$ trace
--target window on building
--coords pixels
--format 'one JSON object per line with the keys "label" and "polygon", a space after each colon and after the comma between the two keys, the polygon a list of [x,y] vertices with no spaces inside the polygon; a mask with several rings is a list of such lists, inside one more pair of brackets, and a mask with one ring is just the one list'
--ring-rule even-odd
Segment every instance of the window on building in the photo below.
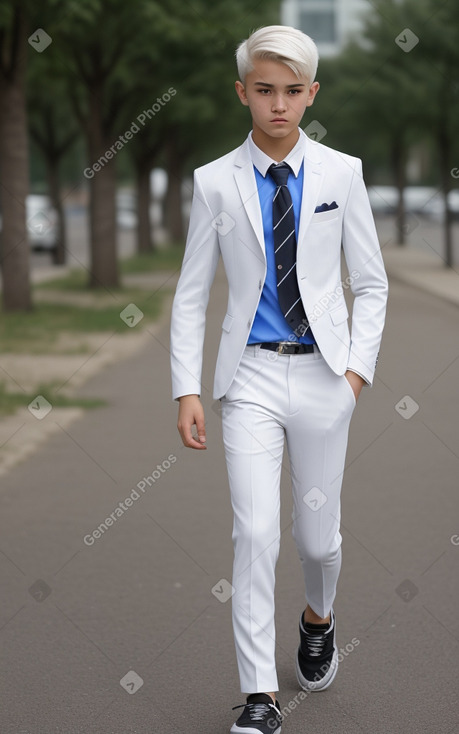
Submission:
{"label": "window on building", "polygon": [[317,43],[335,43],[337,40],[336,17],[336,5],[335,0],[302,0],[299,4],[299,29],[311,36]]}

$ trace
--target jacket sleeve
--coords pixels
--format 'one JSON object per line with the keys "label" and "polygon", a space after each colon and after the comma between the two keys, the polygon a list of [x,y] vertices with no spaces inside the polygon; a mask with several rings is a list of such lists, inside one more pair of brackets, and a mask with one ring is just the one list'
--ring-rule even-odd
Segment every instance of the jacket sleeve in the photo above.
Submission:
{"label": "jacket sleeve", "polygon": [[372,212],[362,173],[362,162],[357,158],[344,215],[343,228],[343,249],[351,280],[351,289],[354,296],[351,331],[351,343],[347,368],[361,375],[368,384],[372,385],[384,325],[388,288],[388,284]]}
{"label": "jacket sleeve", "polygon": [[205,325],[205,318],[211,286],[213,282],[220,254],[217,230],[214,224],[214,217],[205,196],[197,171],[194,172],[194,188],[186,246],[180,274],[172,306],[170,340],[172,388],[172,396],[175,401],[182,395],[193,394],[201,395],[201,379]]}

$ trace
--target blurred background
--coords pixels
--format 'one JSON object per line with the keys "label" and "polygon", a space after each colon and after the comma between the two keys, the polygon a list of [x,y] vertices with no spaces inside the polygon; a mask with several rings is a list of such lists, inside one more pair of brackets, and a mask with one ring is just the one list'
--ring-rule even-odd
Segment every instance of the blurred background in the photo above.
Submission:
{"label": "blurred background", "polygon": [[[266,24],[291,24],[311,35],[318,44],[320,92],[301,123],[309,137],[362,159],[390,284],[388,314],[375,386],[359,399],[348,454],[343,520],[346,559],[338,605],[340,646],[358,638],[357,652],[346,655],[336,688],[297,707],[285,724],[290,734],[327,730],[328,734],[458,733],[457,692],[458,595],[457,452],[459,140],[459,2],[453,0],[0,0],[0,468],[1,690],[0,734],[151,734],[224,734],[234,720],[231,707],[240,704],[229,609],[217,592],[231,575],[231,507],[224,464],[219,401],[212,401],[213,368],[225,310],[226,281],[219,267],[207,310],[202,388],[209,452],[186,450],[176,429],[177,406],[170,397],[169,311],[182,260],[191,199],[193,169],[241,145],[251,126],[249,110],[236,99],[235,47],[253,30]],[[277,584],[276,618],[283,705],[298,694],[292,666],[303,582],[291,534],[290,476],[285,456],[282,484],[282,543]],[[154,474],[159,477],[129,510],[128,498]]]}
{"label": "blurred background", "polygon": [[[435,0],[268,0],[249,3],[244,0],[138,0],[130,5],[123,0],[0,0],[0,187],[1,337],[3,354],[94,354],[94,343],[85,343],[82,336],[126,331],[122,307],[134,302],[146,324],[158,318],[181,264],[191,202],[193,169],[239,146],[251,128],[250,112],[237,101],[235,47],[256,28],[268,24],[290,24],[310,34],[318,44],[320,93],[302,121],[305,132],[313,139],[361,158],[388,272],[456,302],[459,297],[457,284],[459,197],[459,146],[456,131],[459,121],[459,6],[452,0],[440,4]],[[13,377],[18,364],[3,357],[0,381],[0,414],[11,413],[40,388],[54,406],[59,399],[49,370],[37,370],[34,382],[26,367],[18,386]]]}
{"label": "blurred background", "polygon": [[254,4],[236,0],[140,0],[129,4],[120,0],[20,0],[0,1],[0,92],[1,108],[0,159],[2,300],[4,312],[29,310],[34,303],[31,274],[60,273],[65,265],[85,271],[84,285],[91,289],[121,286],[120,260],[136,255],[183,248],[194,168],[240,145],[250,127],[249,111],[238,103],[234,90],[236,45],[256,27],[273,23],[291,24],[310,34],[318,44],[321,58],[318,75],[322,90],[303,122],[307,133],[324,143],[363,158],[365,175],[383,246],[388,243],[431,250],[451,269],[457,262],[459,148],[456,131],[459,120],[459,10],[456,3],[419,0],[269,0]]}

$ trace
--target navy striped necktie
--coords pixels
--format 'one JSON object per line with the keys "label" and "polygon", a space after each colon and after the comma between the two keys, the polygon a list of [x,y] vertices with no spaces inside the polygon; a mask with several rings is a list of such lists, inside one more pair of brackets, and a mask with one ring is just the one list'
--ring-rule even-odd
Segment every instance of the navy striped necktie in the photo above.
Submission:
{"label": "navy striped necktie", "polygon": [[290,327],[298,339],[305,333],[309,325],[300,296],[296,268],[296,251],[297,247],[295,229],[295,221],[292,198],[287,185],[288,176],[291,171],[290,167],[287,163],[271,164],[268,170],[277,187],[273,200],[273,220],[274,242],[278,300],[281,309]]}

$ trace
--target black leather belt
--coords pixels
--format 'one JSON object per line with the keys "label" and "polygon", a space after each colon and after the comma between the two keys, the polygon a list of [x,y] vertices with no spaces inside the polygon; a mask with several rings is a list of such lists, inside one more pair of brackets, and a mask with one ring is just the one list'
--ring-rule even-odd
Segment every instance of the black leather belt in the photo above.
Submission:
{"label": "black leather belt", "polygon": [[267,342],[265,343],[259,343],[261,349],[267,349],[282,354],[297,354],[310,353],[314,352],[314,346],[317,345],[292,342]]}

